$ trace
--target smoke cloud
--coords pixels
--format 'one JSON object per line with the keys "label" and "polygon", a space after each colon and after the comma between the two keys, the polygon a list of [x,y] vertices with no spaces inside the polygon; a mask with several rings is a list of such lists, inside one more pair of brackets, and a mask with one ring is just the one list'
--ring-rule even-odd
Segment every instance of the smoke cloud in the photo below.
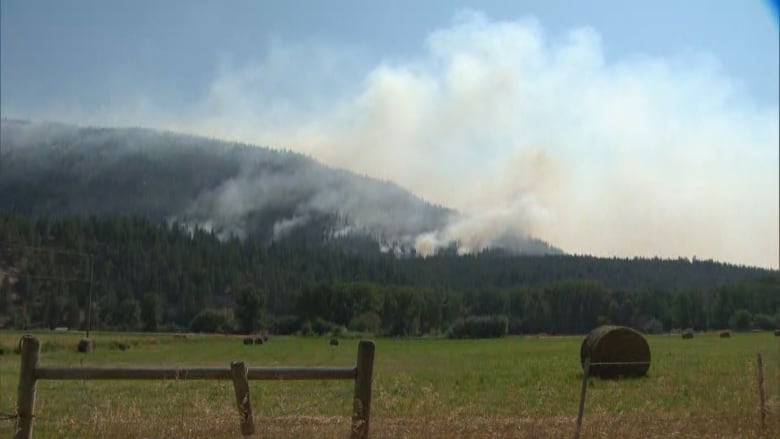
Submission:
{"label": "smoke cloud", "polygon": [[[562,36],[546,34],[543,26],[532,18],[508,22],[494,22],[476,11],[459,13],[448,27],[431,32],[416,56],[370,64],[360,54],[344,48],[300,46],[277,41],[264,59],[241,66],[223,66],[198,105],[179,117],[161,113],[139,118],[135,109],[112,114],[114,119],[129,117],[126,122],[296,150],[336,167],[395,182],[425,199],[461,211],[442,228],[412,238],[418,251],[427,255],[451,241],[460,242],[462,252],[478,250],[509,235],[535,236],[573,253],[626,256],[696,257],[778,268],[779,263],[778,106],[760,107],[751,100],[738,81],[726,75],[715,58],[706,54],[662,57],[637,56],[610,60],[596,29],[575,29]],[[280,235],[300,220],[278,225]],[[104,115],[92,120],[88,114],[77,122],[102,122]]]}

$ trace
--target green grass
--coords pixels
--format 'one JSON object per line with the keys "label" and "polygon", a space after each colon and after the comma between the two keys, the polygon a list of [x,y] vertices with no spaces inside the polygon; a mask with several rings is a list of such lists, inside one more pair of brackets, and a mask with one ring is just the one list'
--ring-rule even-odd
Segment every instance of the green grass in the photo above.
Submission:
{"label": "green grass", "polygon": [[[581,337],[530,337],[487,340],[377,339],[372,408],[371,437],[573,437],[582,377],[578,356]],[[780,437],[780,342],[770,333],[745,333],[721,340],[716,334],[698,334],[692,341],[669,335],[649,336],[653,359],[648,378],[616,381],[589,380],[583,437],[738,437],[743,438]],[[232,383],[224,381],[38,381],[34,437],[178,437],[237,437],[239,433]],[[329,346],[327,338],[276,337],[261,346],[243,346],[240,337],[151,335],[96,333],[97,351],[84,355],[74,351],[80,335],[47,332],[34,334],[42,341],[41,365],[71,366],[162,365],[229,365],[230,361],[243,360],[250,366],[309,365],[352,366],[355,362],[358,339],[343,339],[338,347]],[[348,437],[353,383],[349,381],[250,382],[255,421],[263,437]],[[2,332],[0,342],[7,352],[0,360],[0,413],[14,413],[20,355],[9,353],[22,333]],[[768,400],[767,429],[760,431],[755,358],[757,352],[763,352]],[[14,423],[0,420],[0,437],[9,437]],[[117,342],[130,343],[130,350],[119,351]]]}

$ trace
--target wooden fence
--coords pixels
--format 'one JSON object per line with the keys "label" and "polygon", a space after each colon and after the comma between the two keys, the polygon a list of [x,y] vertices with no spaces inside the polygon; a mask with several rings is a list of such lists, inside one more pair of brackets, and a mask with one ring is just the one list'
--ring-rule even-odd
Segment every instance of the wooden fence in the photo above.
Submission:
{"label": "wooden fence", "polygon": [[115,380],[212,379],[233,381],[240,418],[241,433],[245,436],[254,434],[254,426],[249,395],[248,380],[345,380],[350,379],[355,381],[351,430],[351,439],[368,439],[375,344],[370,341],[360,341],[357,356],[357,364],[353,367],[257,367],[249,368],[242,362],[234,362],[228,367],[161,367],[143,368],[133,367],[101,368],[80,368],[42,367],[38,364],[40,344],[36,338],[28,335],[21,338],[21,364],[17,403],[17,424],[14,439],[32,439],[36,385],[37,380],[83,380],[96,379]]}

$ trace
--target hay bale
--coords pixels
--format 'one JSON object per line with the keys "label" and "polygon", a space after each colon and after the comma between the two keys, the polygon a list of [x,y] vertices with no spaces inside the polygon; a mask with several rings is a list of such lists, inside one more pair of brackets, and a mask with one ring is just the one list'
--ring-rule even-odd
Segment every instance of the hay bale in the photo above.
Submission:
{"label": "hay bale", "polygon": [[721,331],[719,335],[721,339],[722,338],[730,338],[731,336],[731,335],[730,331]]}
{"label": "hay bale", "polygon": [[94,351],[96,346],[93,339],[86,338],[82,338],[78,343],[77,347],[77,351],[81,353],[88,353]]}
{"label": "hay bale", "polygon": [[650,365],[651,356],[649,346],[644,336],[636,330],[627,327],[606,325],[597,328],[590,332],[582,342],[580,353],[580,360],[583,367],[586,358],[590,358],[591,363],[631,363],[629,364],[615,364],[603,365],[595,364],[590,367],[590,375],[608,379],[622,377],[640,377],[646,375]]}
{"label": "hay bale", "polygon": [[683,331],[682,332],[682,338],[685,339],[693,339],[694,337],[694,331],[692,328],[688,328]]}
{"label": "hay bale", "polygon": [[265,342],[264,341],[262,337],[258,337],[254,339],[254,343],[260,345],[261,345]]}
{"label": "hay bale", "polygon": [[339,344],[339,340],[335,338],[331,338],[330,341],[330,345],[333,346],[338,346]]}
{"label": "hay bale", "polygon": [[254,343],[254,339],[251,337],[247,337],[243,339],[243,344],[246,345],[251,345]]}

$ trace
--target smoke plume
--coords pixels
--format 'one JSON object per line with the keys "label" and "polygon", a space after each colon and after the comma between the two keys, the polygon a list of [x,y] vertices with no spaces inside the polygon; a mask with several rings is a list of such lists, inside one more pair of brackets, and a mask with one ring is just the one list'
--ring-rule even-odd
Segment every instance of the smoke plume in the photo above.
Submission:
{"label": "smoke plume", "polygon": [[[449,26],[430,33],[415,56],[368,65],[356,52],[336,47],[306,47],[277,41],[267,57],[239,66],[223,66],[199,105],[180,117],[158,114],[154,118],[127,122],[287,148],[307,154],[330,165],[394,182],[430,201],[456,209],[462,213],[438,229],[412,237],[418,251],[426,255],[455,240],[463,253],[480,249],[508,236],[535,236],[573,253],[626,256],[699,257],[778,268],[778,222],[778,106],[760,107],[750,99],[737,80],[729,77],[711,55],[608,58],[596,29],[576,28],[564,35],[549,35],[534,18],[497,23],[474,11],[458,13]],[[279,234],[296,224],[279,224]]]}

